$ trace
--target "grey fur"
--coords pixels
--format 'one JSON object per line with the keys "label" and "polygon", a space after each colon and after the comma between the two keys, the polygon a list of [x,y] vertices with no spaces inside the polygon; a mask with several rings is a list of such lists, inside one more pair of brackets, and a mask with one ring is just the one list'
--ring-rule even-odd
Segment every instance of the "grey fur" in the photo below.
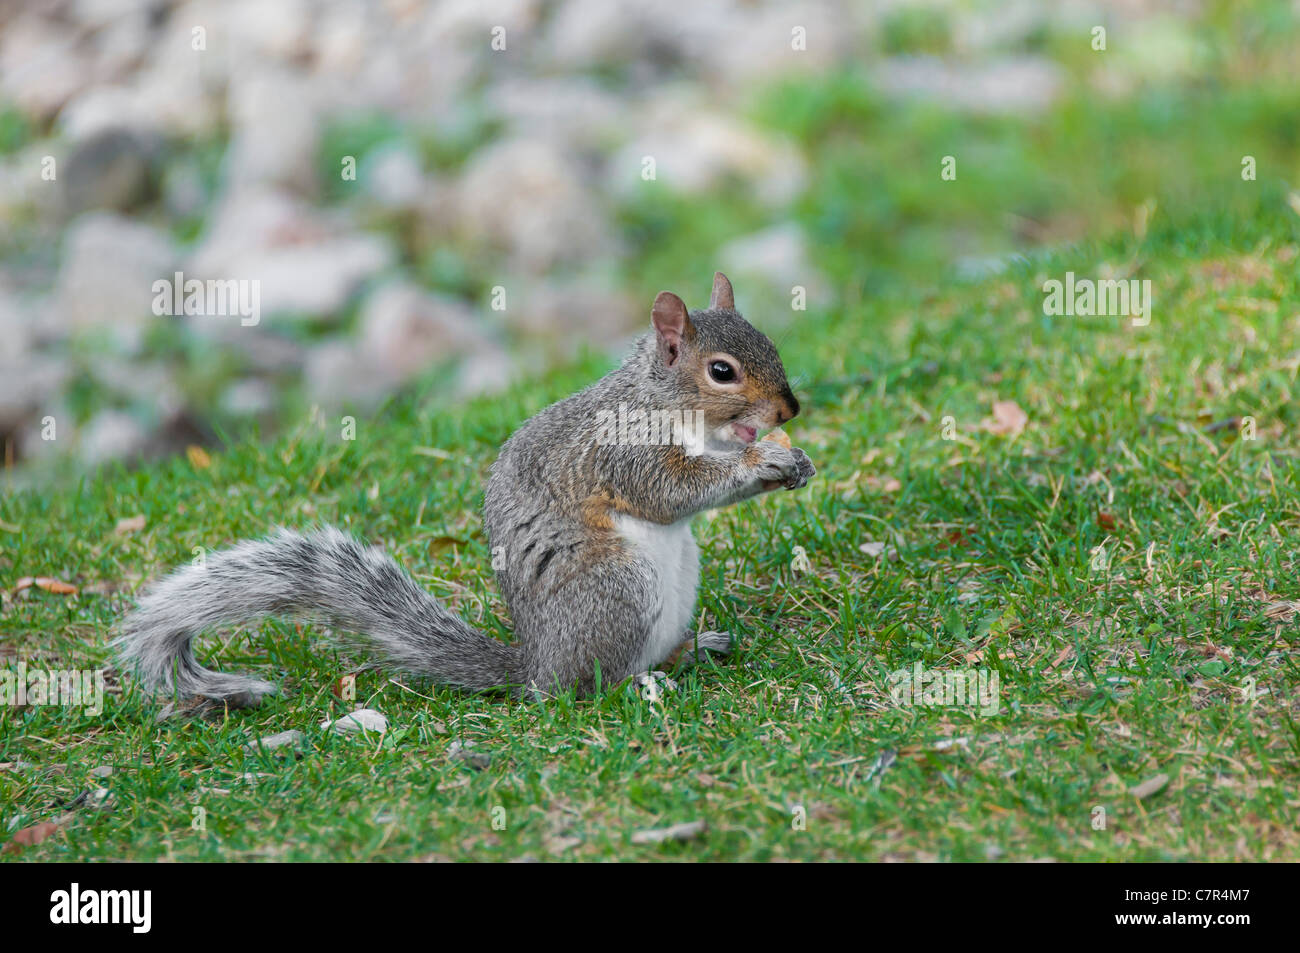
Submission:
{"label": "grey fur", "polygon": [[266,681],[208,670],[193,657],[192,638],[210,627],[253,621],[271,615],[315,621],[365,635],[370,646],[391,666],[469,689],[486,689],[508,683],[517,654],[514,648],[480,633],[446,610],[386,555],[330,527],[302,534],[284,530],[265,540],[246,541],[210,556],[204,564],[181,568],[152,587],[125,621],[115,642],[122,660],[150,691],[221,700],[235,707],[253,705],[276,687]]}
{"label": "grey fur", "polygon": [[[626,363],[590,387],[536,414],[507,441],[491,471],[485,495],[484,518],[503,595],[515,624],[515,642],[508,645],[473,629],[443,607],[384,554],[328,527],[304,534],[283,530],[266,540],[245,542],[209,557],[205,566],[182,568],[147,591],[115,640],[123,660],[148,691],[196,696],[232,705],[253,705],[275,686],[261,680],[204,669],[194,657],[191,640],[206,629],[272,615],[319,621],[363,636],[369,647],[391,666],[469,690],[528,687],[540,692],[569,688],[585,693],[634,675],[666,610],[665,570],[622,537],[614,525],[623,516],[671,528],[705,509],[734,503],[775,488],[801,488],[816,471],[805,453],[769,442],[729,445],[716,452],[689,457],[680,445],[608,445],[596,440],[600,411],[620,406],[703,410],[710,429],[738,422],[758,428],[782,423],[799,411],[772,343],[731,309],[691,312],[679,350],[666,357],[665,342],[653,332],[643,336]],[[703,358],[720,350],[733,356],[745,371],[746,393],[725,393],[709,384]]]}

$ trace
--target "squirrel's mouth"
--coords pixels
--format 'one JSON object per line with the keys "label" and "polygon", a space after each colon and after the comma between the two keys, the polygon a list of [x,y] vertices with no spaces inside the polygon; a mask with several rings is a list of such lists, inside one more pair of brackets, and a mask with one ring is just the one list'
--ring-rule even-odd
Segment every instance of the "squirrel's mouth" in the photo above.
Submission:
{"label": "squirrel's mouth", "polygon": [[747,444],[753,443],[757,435],[757,428],[741,423],[735,422],[732,425],[732,430],[740,440]]}

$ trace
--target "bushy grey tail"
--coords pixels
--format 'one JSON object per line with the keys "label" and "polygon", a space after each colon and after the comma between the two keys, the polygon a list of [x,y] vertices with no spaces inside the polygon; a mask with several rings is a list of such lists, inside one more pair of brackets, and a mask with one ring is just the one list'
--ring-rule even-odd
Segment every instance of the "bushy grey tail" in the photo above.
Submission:
{"label": "bushy grey tail", "polygon": [[443,607],[379,549],[367,546],[333,528],[324,528],[304,534],[283,530],[268,539],[242,542],[229,549],[209,555],[204,565],[183,567],[151,587],[124,621],[115,643],[125,670],[134,672],[140,684],[151,693],[202,697],[237,707],[257,704],[264,694],[277,690],[270,682],[206,669],[195,660],[191,640],[209,627],[253,621],[269,615],[321,622],[364,637],[362,641],[389,665],[445,684],[478,690],[507,685],[515,668],[516,648],[477,631]]}

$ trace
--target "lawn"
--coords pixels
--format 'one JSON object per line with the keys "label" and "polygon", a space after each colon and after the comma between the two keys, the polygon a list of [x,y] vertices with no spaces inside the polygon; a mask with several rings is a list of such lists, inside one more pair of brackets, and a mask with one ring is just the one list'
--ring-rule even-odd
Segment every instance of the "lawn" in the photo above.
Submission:
{"label": "lawn", "polygon": [[[150,705],[129,690],[109,695],[101,718],[54,706],[0,709],[0,825],[8,832],[59,817],[61,832],[14,855],[26,859],[813,858],[1297,859],[1296,786],[1300,510],[1296,468],[1296,231],[1279,216],[1249,245],[1152,233],[920,297],[886,298],[800,319],[781,335],[787,366],[803,378],[804,415],[788,429],[821,470],[807,491],[768,497],[697,520],[705,570],[699,628],[734,631],[741,647],[731,659],[678,675],[678,689],[652,701],[625,685],[592,700],[540,704],[460,694],[367,670],[312,629],[272,622],[205,645],[219,667],[261,672],[284,688],[258,710],[155,724]],[[251,440],[131,472],[109,471],[66,490],[9,494],[2,504],[5,576],[49,575],[80,587],[76,596],[29,588],[6,598],[0,645],[35,668],[107,666],[109,633],[142,578],[273,525],[331,521],[388,548],[421,582],[478,625],[506,634],[477,510],[493,451],[524,417],[600,373],[607,362],[594,358],[455,413],[417,393],[358,423],[354,442],[318,418],[270,445]],[[1136,259],[1155,284],[1153,321],[1044,316],[1040,275],[1128,267]],[[932,671],[984,668],[1000,677],[999,710],[893,703],[890,673],[920,664]],[[354,707],[335,696],[336,681],[357,671],[357,703],[383,711],[391,725],[384,738],[330,735],[317,725]],[[708,828],[687,843],[632,844],[632,833],[702,819]],[[244,751],[249,740],[294,727],[307,736],[294,754]],[[1029,418],[1021,433],[1000,433],[992,402],[1014,401]],[[448,755],[455,740],[491,756],[486,768]],[[92,809],[77,797],[102,786],[113,793],[107,809]],[[144,515],[144,529],[117,532],[118,521]]]}
{"label": "lawn", "polygon": [[[102,715],[72,707],[0,706],[0,841],[48,820],[59,826],[41,842],[0,852],[4,860],[639,860],[1297,860],[1300,651],[1300,409],[1300,203],[1284,181],[1297,166],[1296,97],[1285,83],[1169,93],[1086,109],[1071,103],[1043,119],[996,122],[888,111],[853,77],[774,90],[755,110],[811,150],[813,185],[798,214],[833,290],[801,313],[747,315],[777,340],[804,410],[786,429],[820,470],[811,486],[697,518],[703,573],[697,628],[733,631],[734,655],[673,676],[678,688],[652,699],[630,684],[547,704],[462,694],[369,669],[314,628],[273,621],[202,643],[211,664],[276,680],[283,692],[256,709],[159,723],[156,706],[110,669]],[[0,662],[55,669],[111,667],[110,633],[143,582],[206,551],[284,525],[336,524],[385,547],[428,588],[479,627],[509,637],[479,516],[482,486],[499,444],[530,414],[601,375],[613,359],[594,353],[516,383],[508,393],[453,407],[436,378],[355,423],[355,440],[343,439],[344,421],[313,414],[272,440],[242,433],[189,456],[4,494],[0,501]],[[672,287],[699,307],[713,269],[707,253],[751,212],[736,195],[678,204],[646,194],[623,222],[638,261],[629,288]],[[1045,315],[1043,284],[1071,273],[1151,280],[1152,320]],[[940,675],[977,669],[997,681],[996,705],[907,704],[891,691],[916,666]],[[386,735],[340,736],[318,727],[361,704],[387,716]],[[995,255],[979,268],[947,268],[975,233]],[[306,735],[299,747],[251,752],[246,743],[292,728]],[[1027,215],[1043,226],[1033,254],[1011,255]],[[636,833],[702,821],[687,838],[648,843]],[[74,585],[75,595],[18,584],[40,575]],[[958,180],[940,184],[940,155],[958,154]],[[1260,155],[1259,182],[1239,177],[1245,151]],[[335,693],[347,674],[356,674],[355,702]],[[1105,162],[1086,151],[1111,141]],[[872,128],[904,131],[879,143]]]}

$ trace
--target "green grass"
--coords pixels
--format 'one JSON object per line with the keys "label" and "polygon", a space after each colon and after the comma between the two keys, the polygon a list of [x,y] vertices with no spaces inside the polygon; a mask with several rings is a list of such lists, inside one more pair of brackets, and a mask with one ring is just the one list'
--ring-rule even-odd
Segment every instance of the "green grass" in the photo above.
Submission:
{"label": "green grass", "polygon": [[[351,709],[331,688],[363,660],[332,648],[320,631],[272,621],[202,645],[215,666],[270,676],[284,691],[258,709],[209,720],[155,723],[150,706],[129,690],[110,695],[99,719],[69,708],[0,708],[0,763],[0,806],[3,835],[51,818],[71,818],[59,833],[6,859],[920,859],[1300,859],[1294,820],[1300,732],[1295,719],[1300,494],[1297,485],[1297,258],[1300,233],[1290,210],[1263,206],[1247,219],[1193,219],[1062,252],[984,281],[864,300],[801,316],[780,337],[806,411],[789,429],[821,471],[807,491],[772,496],[697,520],[704,569],[699,627],[734,631],[741,647],[731,659],[678,675],[679,690],[653,703],[625,684],[591,700],[538,704],[462,694],[363,670],[356,701],[384,712],[393,728],[383,740],[331,737],[316,726]],[[0,624],[0,653],[47,668],[107,666],[109,633],[141,581],[208,549],[285,524],[332,521],[388,548],[419,580],[475,624],[506,633],[478,513],[482,483],[497,446],[529,414],[602,373],[608,363],[596,357],[454,412],[426,390],[358,420],[356,441],[341,441],[337,421],[308,421],[272,444],[233,441],[201,469],[185,458],[101,474],[66,489],[12,493],[0,501],[0,571],[9,590]],[[1096,274],[1109,265],[1154,281],[1154,321],[1138,329],[1122,318],[1052,318],[1041,313],[1043,278]],[[888,673],[920,663],[935,671],[980,666],[1000,674],[1000,712],[985,718],[966,707],[895,706]],[[245,741],[292,727],[307,732],[301,758],[245,753]],[[709,829],[690,843],[633,845],[633,831],[704,819]],[[1030,419],[1016,438],[982,431],[994,400],[1015,400]],[[22,575],[52,575],[82,587],[77,597],[11,588]],[[452,741],[472,741],[493,759],[481,772],[447,756]],[[102,785],[114,793],[111,811],[76,806],[78,795]],[[1163,773],[1169,784],[1143,800],[1128,789]],[[117,520],[143,513],[145,530],[117,535]],[[1239,439],[1242,416],[1256,419],[1257,440]],[[792,571],[796,546],[808,553],[811,571]],[[877,559],[859,548],[873,540],[892,550]],[[1251,678],[1262,693],[1252,705],[1241,691]],[[954,417],[956,440],[944,440],[943,417]]]}
{"label": "green grass", "polygon": [[[212,666],[271,677],[283,690],[260,708],[209,720],[154,722],[155,708],[115,677],[101,718],[70,708],[0,707],[0,841],[47,819],[65,820],[58,834],[0,859],[705,859],[1300,860],[1295,821],[1300,739],[1295,700],[1300,681],[1300,409],[1300,225],[1293,191],[1300,166],[1300,109],[1290,65],[1298,27],[1286,4],[1216,4],[1186,29],[1199,57],[1195,74],[1104,95],[1090,85],[1095,74],[1134,68],[1129,36],[1113,26],[1106,55],[1073,28],[1026,37],[1012,52],[1050,53],[1065,71],[1068,90],[1058,107],[1031,117],[972,116],[883,100],[859,71],[793,80],[756,92],[750,116],[804,149],[811,185],[793,209],[762,210],[739,187],[681,199],[656,182],[616,211],[627,253],[622,283],[642,301],[668,286],[700,305],[720,245],[789,216],[801,223],[831,294],[797,315],[748,314],[777,339],[805,411],[787,430],[820,468],[812,485],[697,519],[703,570],[698,626],[737,634],[735,656],[676,676],[680,689],[653,703],[625,684],[592,699],[541,705],[447,691],[370,670],[315,629],[272,621],[201,644]],[[476,625],[509,636],[478,514],[484,477],[500,443],[530,414],[603,374],[611,361],[593,355],[466,407],[449,404],[437,375],[377,413],[357,416],[356,441],[342,441],[340,420],[303,420],[269,443],[240,432],[213,449],[208,467],[180,458],[0,496],[0,667],[109,667],[108,637],[140,585],[194,555],[279,526],[333,522],[387,548],[426,586]],[[327,130],[319,156],[326,201],[344,201],[338,159],[407,138],[435,169],[452,170],[493,131],[473,114],[438,136],[364,116]],[[1153,322],[1044,316],[1042,282],[1069,272],[1152,280]],[[999,712],[985,718],[966,706],[898,706],[890,696],[890,674],[919,663],[932,672],[982,668],[1000,677]],[[496,282],[497,263],[473,249],[408,242],[396,224],[403,263],[421,283],[473,297]],[[941,14],[898,13],[879,38],[885,52],[945,53],[959,35]],[[383,740],[332,737],[316,726],[351,709],[332,689],[357,672],[357,702],[384,712],[393,728]],[[308,736],[299,757],[246,753],[247,741],[294,727]],[[633,832],[700,819],[709,829],[689,843],[632,844]],[[1002,437],[984,428],[995,401],[1014,401],[1029,417],[1023,434]],[[198,393],[223,369],[167,337],[156,348],[183,354]],[[22,576],[53,576],[81,587],[77,596],[14,588]],[[18,228],[0,250],[15,261],[45,246]],[[492,755],[483,771],[448,756],[455,740]],[[112,810],[90,810],[82,795],[103,785],[113,793]],[[941,156],[957,157],[957,181],[939,181]],[[1257,157],[1258,180],[1240,178],[1242,155]],[[74,412],[99,406],[91,388],[73,398]],[[140,514],[146,528],[119,535],[117,521]],[[1131,790],[1162,775],[1168,783],[1144,798]],[[28,133],[0,128],[0,152]],[[741,308],[759,295],[737,282]]]}

